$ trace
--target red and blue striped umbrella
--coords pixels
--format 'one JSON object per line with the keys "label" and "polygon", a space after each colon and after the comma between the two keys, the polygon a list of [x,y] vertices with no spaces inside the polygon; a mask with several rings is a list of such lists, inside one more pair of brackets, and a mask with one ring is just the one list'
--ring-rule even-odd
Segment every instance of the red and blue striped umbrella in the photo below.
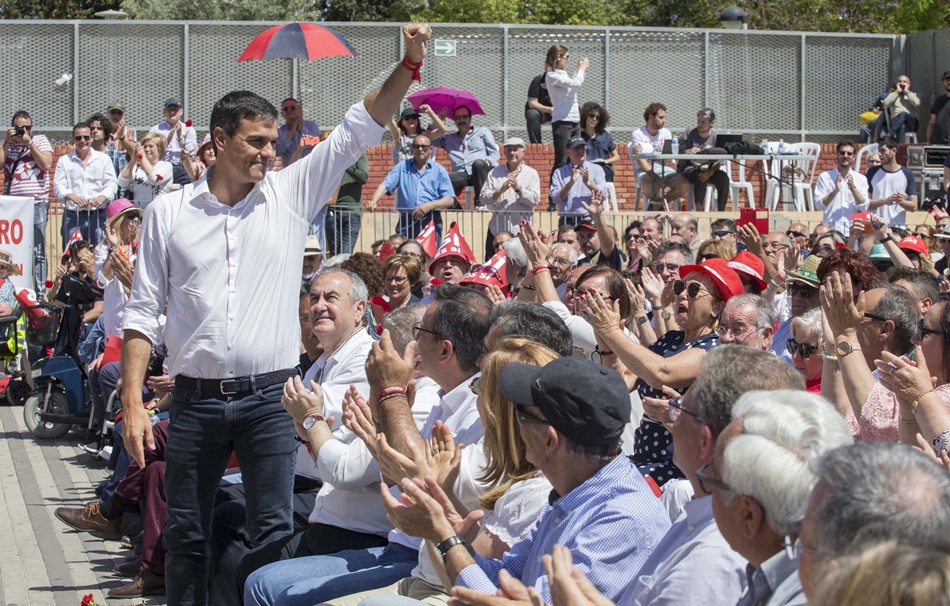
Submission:
{"label": "red and blue striped umbrella", "polygon": [[338,32],[318,24],[306,22],[295,22],[272,27],[259,34],[246,48],[237,61],[279,59],[301,59],[309,61],[320,58],[334,56],[359,56],[356,51]]}

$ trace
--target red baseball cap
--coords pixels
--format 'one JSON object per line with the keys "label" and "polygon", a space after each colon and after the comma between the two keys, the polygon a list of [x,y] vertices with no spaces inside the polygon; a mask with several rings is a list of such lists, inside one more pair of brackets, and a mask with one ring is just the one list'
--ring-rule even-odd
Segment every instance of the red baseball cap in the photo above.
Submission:
{"label": "red baseball cap", "polygon": [[753,278],[759,285],[762,290],[767,289],[767,284],[764,280],[764,264],[760,258],[753,254],[747,251],[742,251],[736,255],[733,259],[728,262],[728,266],[739,273],[745,274]]}
{"label": "red baseball cap", "polygon": [[920,237],[913,235],[909,235],[900,240],[897,247],[903,250],[907,250],[922,254],[928,254],[928,249],[924,241]]}
{"label": "red baseball cap", "polygon": [[679,272],[681,279],[694,272],[700,272],[706,274],[715,284],[723,300],[726,301],[733,296],[744,294],[744,288],[738,273],[722,258],[711,258],[704,261],[699,265],[689,265],[680,267]]}

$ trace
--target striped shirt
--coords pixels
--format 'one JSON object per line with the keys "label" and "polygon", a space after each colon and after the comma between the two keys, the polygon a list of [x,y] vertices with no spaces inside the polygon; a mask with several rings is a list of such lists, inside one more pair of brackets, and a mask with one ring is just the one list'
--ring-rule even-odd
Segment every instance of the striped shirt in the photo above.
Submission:
{"label": "striped shirt", "polygon": [[668,516],[638,470],[626,457],[619,456],[564,497],[553,491],[537,525],[528,537],[515,544],[502,560],[485,558],[475,555],[476,563],[467,567],[459,573],[456,584],[495,595],[497,589],[499,571],[503,568],[526,585],[535,587],[547,603],[551,602],[550,587],[541,560],[542,555],[552,553],[554,544],[566,546],[571,550],[575,567],[582,570],[595,587],[608,599],[616,601],[633,580],[634,572],[641,568],[650,554],[670,527]]}
{"label": "striped shirt", "polygon": [[[36,164],[30,150],[31,146],[11,142],[8,150],[3,168],[4,179],[11,180],[9,195],[33,198],[36,203],[44,202],[49,198],[48,171],[41,170]],[[49,141],[44,135],[37,134],[32,136],[32,142],[38,150],[53,154],[53,149]],[[11,178],[11,170],[15,171]]]}

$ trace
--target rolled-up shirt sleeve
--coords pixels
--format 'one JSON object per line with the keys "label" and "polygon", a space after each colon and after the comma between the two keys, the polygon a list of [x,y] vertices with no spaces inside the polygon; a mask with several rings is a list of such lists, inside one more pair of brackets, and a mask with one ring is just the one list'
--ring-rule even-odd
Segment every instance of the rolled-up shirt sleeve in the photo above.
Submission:
{"label": "rolled-up shirt sleeve", "polygon": [[163,231],[164,212],[170,205],[158,199],[146,207],[142,224],[136,268],[134,274],[131,295],[127,306],[123,327],[140,332],[153,344],[157,343],[161,336],[159,319],[166,305],[168,282],[168,260],[166,235]]}
{"label": "rolled-up shirt sleeve", "polygon": [[363,441],[356,437],[346,428],[333,432],[337,440],[331,440],[323,444],[320,448],[316,464],[322,480],[341,490],[353,491],[378,484],[380,480],[380,470],[378,465]]}

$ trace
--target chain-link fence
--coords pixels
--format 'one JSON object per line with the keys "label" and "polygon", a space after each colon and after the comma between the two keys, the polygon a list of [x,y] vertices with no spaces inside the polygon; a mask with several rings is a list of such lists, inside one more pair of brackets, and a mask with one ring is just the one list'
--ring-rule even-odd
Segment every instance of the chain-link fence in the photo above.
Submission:
{"label": "chain-link fence", "polygon": [[[526,136],[524,115],[527,87],[533,77],[542,73],[546,49],[556,41],[567,45],[574,60],[586,55],[592,62],[577,100],[601,102],[611,113],[613,137],[620,143],[628,141],[631,130],[641,125],[643,108],[657,100],[668,105],[670,127],[677,131],[692,127],[697,109],[707,106],[716,109],[720,130],[760,137],[821,142],[857,133],[859,116],[903,66],[903,36],[820,34],[749,31],[439,24],[434,29],[441,48],[454,49],[454,55],[438,55],[433,44],[423,72],[425,86],[450,86],[474,91],[487,115],[475,121],[493,130],[497,137]],[[308,118],[327,128],[337,124],[348,106],[385,77],[402,56],[399,25],[385,23],[331,24],[358,50],[360,57],[334,57],[307,64],[290,61],[235,62],[247,44],[272,23],[222,22],[69,21],[0,21],[0,71],[6,78],[0,98],[0,117],[22,108],[31,112],[38,132],[65,143],[71,125],[119,99],[127,108],[127,121],[141,132],[162,120],[162,102],[171,95],[183,99],[186,114],[202,131],[215,100],[232,89],[252,89],[275,103],[299,93]],[[916,62],[917,36],[935,42],[929,57],[950,56],[950,30],[910,36],[910,48]],[[942,65],[928,68],[928,75],[946,69]]]}

